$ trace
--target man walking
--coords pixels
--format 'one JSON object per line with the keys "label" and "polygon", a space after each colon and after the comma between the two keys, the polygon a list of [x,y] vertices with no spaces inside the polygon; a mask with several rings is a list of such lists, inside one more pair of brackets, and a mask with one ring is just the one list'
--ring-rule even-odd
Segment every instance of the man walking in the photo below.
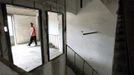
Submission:
{"label": "man walking", "polygon": [[31,34],[30,41],[28,45],[29,47],[33,41],[35,42],[35,46],[37,46],[36,34],[36,30],[33,23],[29,23],[31,24]]}

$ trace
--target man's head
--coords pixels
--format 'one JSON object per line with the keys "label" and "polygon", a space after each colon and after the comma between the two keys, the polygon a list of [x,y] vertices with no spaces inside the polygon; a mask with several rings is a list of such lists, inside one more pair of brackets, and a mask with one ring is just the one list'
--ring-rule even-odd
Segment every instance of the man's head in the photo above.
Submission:
{"label": "man's head", "polygon": [[31,21],[30,25],[31,23],[31,27],[33,27],[33,23]]}

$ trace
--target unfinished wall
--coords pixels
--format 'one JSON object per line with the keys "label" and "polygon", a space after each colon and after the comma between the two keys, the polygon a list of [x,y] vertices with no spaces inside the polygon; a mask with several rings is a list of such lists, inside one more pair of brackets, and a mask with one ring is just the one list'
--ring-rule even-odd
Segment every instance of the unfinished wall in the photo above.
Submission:
{"label": "unfinished wall", "polygon": [[[65,58],[65,54],[62,55],[57,59],[54,60],[60,64],[58,65],[52,62],[55,62],[53,61],[49,62],[48,59],[48,51],[47,36],[48,36],[47,33],[47,28],[46,15],[45,11],[48,10],[59,12],[63,13],[64,15],[63,25],[64,29],[66,29],[66,25],[65,27],[66,21],[65,22],[66,18],[65,5],[65,0],[0,0],[0,3],[8,3],[12,4],[19,5],[27,7],[37,8],[42,12],[41,15],[41,20],[40,18],[42,26],[42,28],[41,26],[43,36],[41,38],[43,39],[43,43],[42,41],[44,48],[43,46],[43,51],[42,51],[44,55],[43,54],[44,60],[45,65],[43,66],[45,69],[40,70],[40,68],[39,68],[35,70],[33,70],[35,71],[30,73],[33,75],[65,75],[65,62],[66,62]],[[8,32],[4,32],[4,26],[8,25],[6,24],[6,20],[4,20],[2,19],[7,16],[4,16],[5,12],[2,11],[2,7],[0,5],[0,41],[2,48],[0,48],[2,52],[2,59],[3,57],[7,58],[8,61],[11,62],[10,47],[9,48],[10,44],[9,42],[10,40],[6,38],[9,37]],[[65,36],[66,36],[64,33],[64,42],[66,42],[65,39],[66,39]],[[37,72],[41,71],[43,72],[39,73]],[[65,44],[64,47],[66,47]],[[8,54],[9,52],[9,56]],[[64,32],[65,34],[65,31]]]}
{"label": "unfinished wall", "polygon": [[[25,8],[11,5],[6,5],[7,13],[7,14],[11,16],[11,22],[13,24],[9,25],[10,23],[8,23],[8,27],[11,29],[8,31],[12,30],[12,33],[13,37],[12,35],[10,39],[12,42],[10,43],[15,42],[17,44],[28,43],[30,39],[31,32],[30,30],[31,26],[30,24],[31,22],[35,24],[34,25],[36,29],[37,36],[37,40],[39,40],[39,21],[38,23],[39,19],[39,12],[38,10],[34,10],[29,8]],[[10,18],[9,19],[10,21]]]}
{"label": "unfinished wall", "polygon": [[[84,7],[83,7],[77,15],[75,15],[71,13],[67,13],[67,44],[85,59],[90,64],[101,74],[99,75],[110,75],[112,74],[112,70],[114,46],[115,37],[116,21],[116,14],[112,14],[103,3],[99,0],[93,0],[89,3]],[[83,35],[83,33],[88,33],[93,32],[95,31],[99,32],[95,34]]]}
{"label": "unfinished wall", "polygon": [[[37,22],[36,19],[38,17],[34,16],[30,16],[20,15],[15,15],[13,16],[14,18],[14,23],[15,33],[16,43],[19,44],[24,43],[28,43],[29,42],[31,33],[29,32],[31,32],[30,29],[31,25],[30,24],[31,22],[34,23],[34,27],[35,25],[37,36],[39,32],[37,23],[35,22]],[[36,37],[39,38],[39,36]]]}
{"label": "unfinished wall", "polygon": [[14,71],[10,68],[1,62],[0,63],[0,67],[1,65],[0,70],[0,75],[20,75],[18,73]]}
{"label": "unfinished wall", "polygon": [[[66,9],[67,11],[75,14],[79,13],[79,12],[81,9],[82,8],[86,6],[86,5],[92,1],[93,0],[66,0]],[[81,3],[81,1],[82,1],[82,2]]]}
{"label": "unfinished wall", "polygon": [[0,43],[1,47],[0,45],[1,49],[0,47],[1,57],[2,57],[7,60],[9,60],[8,53],[9,48],[8,47],[7,45],[10,45],[6,42],[10,40],[6,40],[6,38],[7,34],[6,36],[7,32],[4,31],[4,25],[5,27],[4,23],[5,21],[3,15],[5,15],[3,10],[2,12],[3,7],[0,3],[0,17],[1,15],[0,20],[0,39],[1,45]]}
{"label": "unfinished wall", "polygon": [[[30,72],[30,74],[37,75],[65,75],[65,69],[66,65],[65,62],[67,62],[63,59],[65,59],[65,55],[64,55],[62,56],[61,56],[57,59],[55,61],[55,59],[52,61],[46,64],[46,65],[39,68],[34,71]],[[64,64],[63,65],[63,63],[64,63]]]}
{"label": "unfinished wall", "polygon": [[66,8],[67,6],[67,11],[70,12],[74,13],[75,14],[76,14],[78,10],[78,9],[76,8],[81,6],[77,4],[81,4],[79,2],[79,0],[66,0],[66,6],[67,4]]}
{"label": "unfinished wall", "polygon": [[118,7],[117,9],[119,0],[101,0],[102,2],[112,14],[117,14],[117,11]]}

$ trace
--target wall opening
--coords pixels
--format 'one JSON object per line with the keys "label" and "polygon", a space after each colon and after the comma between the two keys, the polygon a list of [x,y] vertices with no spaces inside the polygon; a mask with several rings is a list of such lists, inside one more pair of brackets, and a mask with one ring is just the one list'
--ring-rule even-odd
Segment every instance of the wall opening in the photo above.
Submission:
{"label": "wall opening", "polygon": [[7,17],[8,27],[10,40],[9,43],[10,43],[13,62],[13,64],[28,72],[42,65],[43,64],[42,58],[43,60],[42,55],[42,54],[41,33],[40,26],[41,26],[39,22],[39,10],[28,8],[18,6],[10,5],[6,5]]}
{"label": "wall opening", "polygon": [[48,33],[49,37],[48,35],[49,39],[49,60],[51,60],[62,54],[63,54],[63,24],[62,26],[63,22],[62,24],[63,19],[63,15],[60,13],[52,12],[48,11],[50,12],[47,12],[48,16]]}

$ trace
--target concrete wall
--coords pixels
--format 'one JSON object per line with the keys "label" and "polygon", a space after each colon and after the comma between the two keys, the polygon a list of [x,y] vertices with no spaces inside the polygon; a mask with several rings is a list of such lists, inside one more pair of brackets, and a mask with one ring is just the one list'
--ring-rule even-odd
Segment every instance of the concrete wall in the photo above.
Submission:
{"label": "concrete wall", "polygon": [[67,75],[76,75],[71,68],[67,67]]}
{"label": "concrete wall", "polygon": [[[8,15],[9,15],[12,17],[7,19],[9,20],[8,23],[9,30],[11,34],[10,36],[12,37],[10,37],[11,43],[15,44],[13,43],[15,42],[17,44],[27,43],[29,42],[31,33],[30,28],[31,27],[30,23],[33,22],[36,29],[37,36],[37,40],[39,40],[39,25],[38,18],[39,20],[38,16],[39,18],[38,14],[39,14],[38,10],[36,10],[25,8],[20,7],[11,5],[6,5],[6,7]],[[12,25],[9,25],[10,24]],[[11,36],[12,35],[14,36]]]}
{"label": "concrete wall", "polygon": [[[75,14],[79,13],[79,12],[81,9],[81,0],[66,0],[66,9],[67,11]],[[86,5],[92,1],[93,0],[82,0],[82,8],[86,6]]]}
{"label": "concrete wall", "polygon": [[[67,62],[63,59],[65,59],[65,55],[64,55],[62,56],[61,56],[57,59],[55,61],[55,59],[52,61],[46,64],[46,65],[39,68],[34,71],[30,72],[30,74],[35,75],[65,75],[65,69],[66,65],[65,62]],[[64,63],[64,64],[63,65],[63,63]]]}
{"label": "concrete wall", "polygon": [[69,12],[73,12],[72,13],[76,14],[78,10],[77,7],[81,7],[76,5],[80,3],[78,1],[80,0],[66,0],[66,8],[68,9],[65,9]]}
{"label": "concrete wall", "polygon": [[1,48],[0,49],[1,55],[4,59],[9,60],[8,54],[8,50],[7,41],[8,41],[10,40],[6,40],[6,35],[4,31],[4,19],[2,11],[2,7],[0,3],[0,17],[1,15],[0,20],[0,39],[1,45],[0,43],[1,47],[0,45]]}
{"label": "concrete wall", "polygon": [[[36,29],[37,36],[39,32],[39,29],[38,31],[39,26],[36,20],[38,20],[36,18],[38,17],[34,16],[30,16],[20,15],[15,15],[13,16],[14,18],[14,25],[15,31],[14,29],[15,33],[15,38],[17,39],[15,39],[17,44],[26,43],[28,43],[29,42],[31,33],[29,32],[31,32],[30,29],[31,26],[30,25],[31,22],[33,22]],[[39,38],[39,36],[36,37]]]}
{"label": "concrete wall", "polygon": [[[42,68],[38,68],[29,74],[36,75],[65,75],[65,64],[66,60],[65,58],[65,54],[62,55],[56,59],[51,61],[48,60],[48,51],[47,36],[48,36],[47,33],[47,28],[46,15],[45,11],[48,10],[54,11],[58,12],[63,13],[64,17],[63,23],[64,29],[66,29],[66,14],[65,9],[66,11],[65,6],[65,0],[45,0],[47,1],[41,0],[0,0],[0,3],[6,3],[8,3],[22,6],[36,8],[40,10],[41,12],[41,20],[40,18],[42,26],[42,28],[41,26],[43,36],[41,38],[43,39],[43,43],[42,41],[44,47],[43,48],[43,52],[42,50],[43,55],[42,57],[44,58],[44,62],[45,64],[41,67],[44,67],[44,69]],[[6,13],[3,13],[3,7],[1,7],[1,4],[0,5],[0,43],[1,47],[0,50],[2,51],[2,55],[4,55],[0,58],[4,58],[11,63],[12,59],[11,61],[11,57],[10,42],[9,44],[10,40],[8,39],[7,38],[9,37],[8,32],[4,32],[4,26],[8,25],[7,24],[5,19],[3,19],[3,18],[7,17],[3,15]],[[66,42],[66,34],[64,34],[64,42]],[[54,63],[55,61],[60,64],[58,64],[58,65]],[[66,45],[64,45],[64,48],[66,48]],[[42,71],[41,73],[37,73],[41,71]],[[66,49],[64,49],[65,51],[66,53]],[[66,33],[65,31],[63,32]]]}
{"label": "concrete wall", "polygon": [[[71,13],[67,13],[67,44],[73,48],[77,53],[81,55],[84,59],[88,61],[88,63],[92,65],[100,74],[101,75],[110,75],[112,74],[112,70],[114,46],[115,37],[116,21],[116,14],[112,14],[103,3],[99,0],[93,0],[89,3],[83,8],[80,11],[77,15],[75,15]],[[85,35],[84,36],[82,32],[87,33],[93,31],[98,31],[98,33],[94,34]]]}
{"label": "concrete wall", "polygon": [[0,70],[0,75],[20,75],[18,73],[14,71],[10,68],[1,62],[0,63],[0,67],[1,65]]}
{"label": "concrete wall", "polygon": [[116,11],[118,7],[118,1],[120,0],[101,0],[102,2],[113,15],[117,13],[117,11]]}

